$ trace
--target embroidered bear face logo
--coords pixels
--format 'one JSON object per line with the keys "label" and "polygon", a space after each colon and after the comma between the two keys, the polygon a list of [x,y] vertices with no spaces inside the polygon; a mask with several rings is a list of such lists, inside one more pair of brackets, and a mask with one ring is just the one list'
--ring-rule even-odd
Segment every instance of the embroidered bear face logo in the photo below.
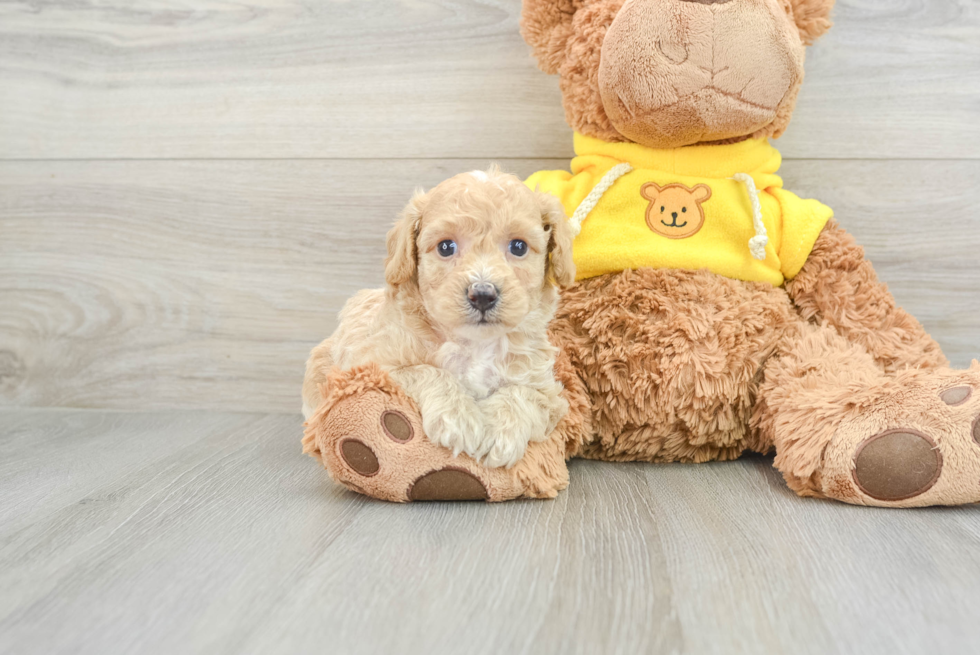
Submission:
{"label": "embroidered bear face logo", "polygon": [[641,189],[641,196],[650,201],[646,214],[646,222],[649,228],[656,233],[671,239],[681,239],[691,237],[701,229],[705,220],[702,204],[711,197],[712,191],[707,184],[699,184],[691,189],[679,183],[672,183],[661,187],[652,182],[644,185]]}

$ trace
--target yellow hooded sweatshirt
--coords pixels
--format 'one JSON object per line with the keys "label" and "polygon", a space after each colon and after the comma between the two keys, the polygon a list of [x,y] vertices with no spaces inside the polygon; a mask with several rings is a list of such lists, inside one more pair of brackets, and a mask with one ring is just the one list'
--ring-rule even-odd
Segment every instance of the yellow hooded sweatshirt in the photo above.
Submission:
{"label": "yellow hooded sweatshirt", "polygon": [[802,199],[784,189],[777,171],[781,162],[780,153],[765,140],[748,140],[734,144],[698,146],[659,150],[632,143],[610,143],[575,133],[571,171],[539,171],[526,180],[528,187],[551,193],[561,199],[574,230],[581,229],[574,242],[573,254],[578,280],[627,269],[647,268],[706,269],[725,277],[781,285],[800,271],[823,227],[833,215],[832,210],[818,201]]}

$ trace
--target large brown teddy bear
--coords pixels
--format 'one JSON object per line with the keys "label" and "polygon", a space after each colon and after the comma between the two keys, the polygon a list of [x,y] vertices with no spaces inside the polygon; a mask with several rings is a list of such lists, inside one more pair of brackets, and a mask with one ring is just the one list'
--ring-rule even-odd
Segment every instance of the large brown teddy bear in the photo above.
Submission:
{"label": "large brown teddy bear", "polygon": [[465,456],[456,457],[425,439],[415,405],[378,367],[317,372],[323,400],[307,427],[305,445],[343,485],[386,500],[551,497],[567,485],[566,457],[616,461],[695,462],[737,459],[745,450],[776,453],[775,463],[794,492],[857,504],[899,507],[970,503],[980,501],[980,364],[965,371],[951,370],[939,347],[914,318],[897,306],[862,251],[822,204],[785,191],[777,174],[779,155],[767,142],[787,129],[802,79],[805,48],[828,29],[832,0],[525,0],[522,30],[545,72],[559,75],[568,120],[576,132],[572,172],[546,171],[533,175],[527,183],[561,197],[577,235],[574,252],[579,282],[565,292],[550,335],[561,352],[555,368],[572,409],[547,442],[534,443],[514,469],[487,469]]}

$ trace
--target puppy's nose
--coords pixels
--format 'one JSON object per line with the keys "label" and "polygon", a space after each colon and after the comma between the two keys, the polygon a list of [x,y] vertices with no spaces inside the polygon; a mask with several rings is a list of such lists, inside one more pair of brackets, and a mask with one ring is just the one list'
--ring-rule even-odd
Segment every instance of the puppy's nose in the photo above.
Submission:
{"label": "puppy's nose", "polygon": [[496,303],[498,298],[498,293],[496,288],[493,284],[482,282],[472,284],[467,291],[467,297],[470,303],[473,307],[481,312],[485,312],[492,308]]}

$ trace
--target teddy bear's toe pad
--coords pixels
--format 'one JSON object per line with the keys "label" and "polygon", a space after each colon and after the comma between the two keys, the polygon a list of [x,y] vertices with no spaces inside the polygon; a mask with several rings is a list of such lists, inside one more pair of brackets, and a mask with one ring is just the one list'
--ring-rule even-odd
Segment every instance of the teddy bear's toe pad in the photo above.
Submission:
{"label": "teddy bear's toe pad", "polygon": [[959,386],[946,390],[940,394],[941,399],[948,405],[953,406],[958,406],[967,402],[972,397],[972,388],[969,386]]}
{"label": "teddy bear's toe pad", "polygon": [[896,501],[908,499],[926,492],[937,482],[942,471],[943,459],[935,441],[921,432],[896,429],[886,431],[871,437],[860,445],[855,453],[853,474],[855,483],[861,491],[871,498],[883,501]]}
{"label": "teddy bear's toe pad", "polygon": [[409,492],[409,498],[414,501],[437,500],[450,500],[454,501],[475,500],[489,500],[489,494],[485,486],[477,477],[466,471],[455,468],[446,468],[427,473],[414,482]]}
{"label": "teddy bear's toe pad", "polygon": [[351,469],[362,476],[369,477],[377,474],[380,468],[378,458],[370,448],[360,440],[351,438],[352,439],[346,439],[341,443],[340,450],[341,457]]}
{"label": "teddy bear's toe pad", "polygon": [[404,415],[397,411],[389,410],[382,415],[381,423],[384,431],[389,438],[398,443],[407,443],[414,437],[414,429],[409,421]]}

